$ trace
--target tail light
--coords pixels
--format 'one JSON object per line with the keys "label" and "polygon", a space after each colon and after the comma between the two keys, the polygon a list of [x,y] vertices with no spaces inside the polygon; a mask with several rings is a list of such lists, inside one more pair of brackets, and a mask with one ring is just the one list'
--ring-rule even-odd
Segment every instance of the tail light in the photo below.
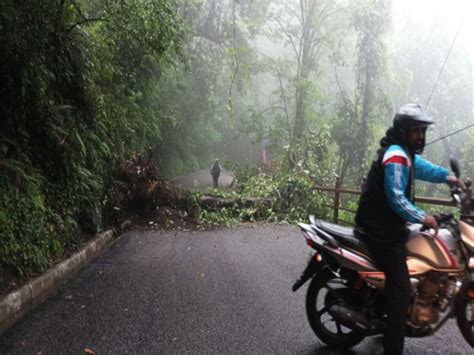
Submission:
{"label": "tail light", "polygon": [[314,241],[310,240],[311,239],[306,239],[306,243],[309,247],[314,248],[315,246],[315,245]]}

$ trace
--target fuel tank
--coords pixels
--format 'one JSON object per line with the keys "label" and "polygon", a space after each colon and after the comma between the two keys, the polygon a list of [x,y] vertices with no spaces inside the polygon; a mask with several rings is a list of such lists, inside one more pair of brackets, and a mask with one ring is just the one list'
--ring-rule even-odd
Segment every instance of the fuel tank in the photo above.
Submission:
{"label": "fuel tank", "polygon": [[436,237],[426,232],[420,232],[422,224],[414,224],[409,227],[410,232],[409,239],[407,243],[409,269],[415,273],[422,273],[432,269],[448,271],[447,270],[459,271],[465,268],[465,262],[462,257],[458,244],[456,240],[448,229],[440,229]]}
{"label": "fuel tank", "polygon": [[464,243],[468,248],[470,251],[474,251],[474,227],[465,222],[461,221],[459,223],[461,237]]}
{"label": "fuel tank", "polygon": [[[437,237],[421,231],[422,224],[413,224],[408,227],[410,231],[409,239],[407,243],[408,254],[407,261],[408,270],[411,277],[416,277],[416,275],[420,275],[432,270],[436,270],[451,273],[457,273],[462,271],[466,266],[456,241],[449,230],[445,229],[439,229]],[[368,282],[379,289],[383,289],[385,282],[385,277],[384,273],[375,269],[368,269],[359,271],[360,276]]]}

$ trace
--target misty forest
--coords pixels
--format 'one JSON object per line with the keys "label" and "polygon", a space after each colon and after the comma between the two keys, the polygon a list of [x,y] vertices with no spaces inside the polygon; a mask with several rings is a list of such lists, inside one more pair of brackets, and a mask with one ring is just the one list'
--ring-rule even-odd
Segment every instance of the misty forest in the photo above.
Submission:
{"label": "misty forest", "polygon": [[[79,247],[95,233],[134,216],[136,223],[153,224],[154,219],[164,228],[201,228],[247,222],[297,223],[311,215],[331,219],[333,194],[314,187],[339,185],[358,190],[383,137],[398,107],[409,102],[419,103],[436,123],[428,132],[427,142],[455,133],[426,147],[424,157],[447,168],[451,154],[460,159],[463,177],[474,177],[474,157],[472,45],[470,41],[473,8],[469,1],[347,0],[64,0],[25,1],[0,0],[0,72],[1,92],[0,115],[0,286],[4,287],[11,274],[21,279],[44,270]],[[231,185],[212,189],[179,189],[172,179],[205,170],[210,181],[209,167],[216,159],[235,178]],[[341,223],[352,224],[358,196],[345,196],[342,200]],[[447,197],[448,187],[419,183],[415,194],[430,197]]]}

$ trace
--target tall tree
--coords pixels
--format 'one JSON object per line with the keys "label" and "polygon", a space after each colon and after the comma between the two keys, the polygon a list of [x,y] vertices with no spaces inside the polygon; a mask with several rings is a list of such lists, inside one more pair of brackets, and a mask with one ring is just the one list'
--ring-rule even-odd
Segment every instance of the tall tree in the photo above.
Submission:
{"label": "tall tree", "polygon": [[359,179],[365,170],[359,168],[366,163],[368,149],[376,126],[384,123],[374,120],[387,115],[388,97],[383,87],[386,70],[387,52],[385,38],[391,23],[391,0],[370,0],[353,4],[351,8],[352,18],[352,25],[356,32],[356,55],[355,70],[356,86],[351,96],[348,91],[338,79],[339,91],[339,100],[337,114],[339,119],[334,126],[333,133],[339,148],[339,164],[338,173],[342,180],[346,177],[350,169],[354,169]]}
{"label": "tall tree", "polygon": [[301,140],[307,122],[308,92],[315,87],[313,74],[317,71],[324,48],[330,44],[332,36],[336,30],[337,24],[332,20],[335,15],[345,8],[333,1],[323,1],[301,0],[297,2],[291,1],[278,1],[273,4],[270,20],[271,21],[272,39],[280,39],[282,34],[285,40],[285,45],[289,46],[294,64],[294,74],[288,78],[294,89],[294,116],[291,135],[293,143]]}

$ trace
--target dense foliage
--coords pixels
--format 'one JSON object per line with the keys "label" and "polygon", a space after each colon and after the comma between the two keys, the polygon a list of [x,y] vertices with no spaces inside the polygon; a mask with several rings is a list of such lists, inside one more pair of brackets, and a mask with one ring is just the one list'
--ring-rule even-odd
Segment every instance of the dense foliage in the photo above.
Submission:
{"label": "dense foliage", "polygon": [[40,270],[46,267],[48,262],[79,243],[84,234],[94,232],[101,226],[101,216],[110,216],[114,205],[114,172],[118,159],[157,145],[160,139],[158,123],[171,119],[160,112],[160,107],[151,103],[158,98],[156,79],[182,57],[180,47],[184,34],[184,27],[177,14],[177,5],[171,1],[138,2],[110,1],[83,2],[75,1],[20,1],[2,1],[0,50],[2,54],[0,68],[1,98],[0,163],[0,271],[12,268],[22,276],[30,270]]}

